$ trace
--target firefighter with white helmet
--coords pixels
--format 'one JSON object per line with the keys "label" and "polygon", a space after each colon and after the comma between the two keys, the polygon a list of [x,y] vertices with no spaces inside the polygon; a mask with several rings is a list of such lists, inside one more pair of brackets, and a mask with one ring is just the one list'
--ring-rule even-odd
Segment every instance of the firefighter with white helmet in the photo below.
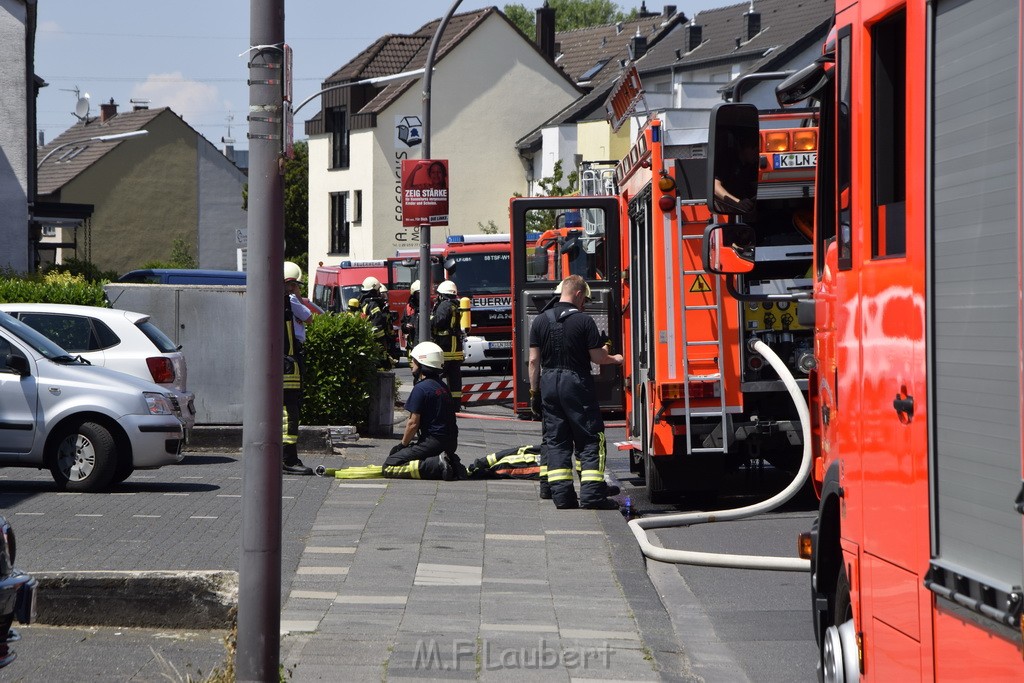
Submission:
{"label": "firefighter with white helmet", "polygon": [[386,359],[384,365],[387,369],[392,367],[392,361],[397,354],[397,348],[391,312],[388,305],[387,290],[376,277],[367,276],[362,283],[362,292],[359,302],[361,312],[374,328],[376,336],[384,348]]}
{"label": "firefighter with white helmet", "polygon": [[458,288],[452,280],[444,280],[436,288],[437,297],[430,318],[431,332],[434,342],[444,350],[444,373],[453,398],[461,405],[462,391],[461,365],[464,359],[463,344],[463,331],[461,323],[462,313],[458,299]]}
{"label": "firefighter with white helmet", "polygon": [[302,384],[304,372],[303,344],[305,340],[305,329],[304,324],[312,315],[310,311],[299,299],[302,276],[301,268],[293,262],[284,262],[284,281],[285,293],[283,313],[284,331],[283,418],[282,457],[283,472],[287,474],[309,475],[313,474],[313,470],[303,464],[298,455],[297,449],[302,399]]}
{"label": "firefighter with white helmet", "polygon": [[440,378],[445,361],[443,349],[431,342],[420,342],[410,352],[410,363],[415,383],[405,404],[409,418],[400,443],[394,447],[383,465],[383,476],[392,478],[441,479],[449,481],[465,477],[465,470],[457,455],[458,427],[456,421],[456,402]]}

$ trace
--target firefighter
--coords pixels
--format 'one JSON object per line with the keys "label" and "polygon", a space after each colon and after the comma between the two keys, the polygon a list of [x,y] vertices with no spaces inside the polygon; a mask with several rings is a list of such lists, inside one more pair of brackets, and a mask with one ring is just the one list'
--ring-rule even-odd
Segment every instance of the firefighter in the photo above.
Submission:
{"label": "firefighter", "polygon": [[464,359],[463,346],[462,313],[458,299],[457,285],[450,280],[444,280],[437,287],[437,295],[430,319],[433,341],[444,350],[444,375],[457,406],[461,405],[462,389],[461,364]]}
{"label": "firefighter", "polygon": [[299,364],[300,373],[305,377],[305,361],[304,348],[306,340],[306,323],[312,318],[313,312],[302,297],[302,270],[295,262],[284,261],[284,278],[285,288],[293,318],[293,324],[295,351],[294,355]]}
{"label": "firefighter", "polygon": [[457,455],[458,427],[456,423],[456,403],[440,377],[445,362],[442,348],[431,342],[421,342],[411,351],[410,362],[415,383],[405,405],[410,415],[400,443],[394,447],[383,465],[383,475],[390,478],[441,479],[448,481],[466,477],[465,470]]}
{"label": "firefighter", "polygon": [[364,279],[361,287],[360,308],[363,315],[371,324],[374,328],[376,337],[383,347],[385,356],[384,369],[391,369],[392,349],[391,339],[393,330],[390,311],[387,304],[386,291],[376,277],[369,276]]}
{"label": "firefighter", "polygon": [[410,284],[409,297],[401,322],[401,328],[405,339],[407,351],[411,354],[411,350],[415,347],[418,342],[419,306],[419,301],[420,281],[417,279]]}
{"label": "firefighter", "polygon": [[[603,343],[594,320],[582,312],[590,295],[590,288],[581,276],[573,275],[562,281],[559,301],[550,309],[536,318],[530,331],[529,371],[532,409],[543,414],[543,455],[547,461],[547,480],[556,508],[616,509],[618,504],[609,498],[604,476],[606,449],[603,420],[596,400],[591,364],[622,364],[622,354],[611,354]],[[579,499],[573,486],[572,460],[574,447],[581,463]]]}
{"label": "firefighter", "polygon": [[284,343],[283,406],[283,415],[282,460],[283,472],[287,474],[312,475],[314,471],[302,463],[297,452],[301,408],[302,388],[302,373],[296,356],[297,350],[294,328],[294,316],[289,295],[285,294],[283,301]]}
{"label": "firefighter", "polygon": [[360,299],[352,297],[348,300],[347,305],[347,313],[354,315],[357,315],[361,313]]}

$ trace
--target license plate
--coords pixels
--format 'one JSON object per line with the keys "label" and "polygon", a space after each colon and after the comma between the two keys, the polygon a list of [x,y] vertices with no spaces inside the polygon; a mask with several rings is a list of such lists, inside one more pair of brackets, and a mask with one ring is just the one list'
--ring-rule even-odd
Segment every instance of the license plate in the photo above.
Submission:
{"label": "license plate", "polygon": [[811,152],[807,153],[776,154],[774,158],[774,169],[803,168],[812,167],[816,166],[816,152]]}
{"label": "license plate", "polygon": [[490,342],[490,349],[511,349],[512,344],[510,340],[499,340]]}

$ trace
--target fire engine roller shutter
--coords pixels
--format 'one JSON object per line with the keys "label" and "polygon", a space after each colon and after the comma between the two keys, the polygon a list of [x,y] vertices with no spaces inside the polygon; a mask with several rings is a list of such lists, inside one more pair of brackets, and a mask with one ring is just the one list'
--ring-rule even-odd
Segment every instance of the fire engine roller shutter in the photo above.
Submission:
{"label": "fire engine roller shutter", "polygon": [[932,192],[932,386],[933,543],[938,562],[999,586],[1022,585],[1022,515],[1015,510],[1014,500],[1021,488],[1020,347],[1019,331],[1017,201],[1020,178],[1017,173],[1018,99],[1018,3],[1001,0],[944,1],[936,3],[933,83]]}

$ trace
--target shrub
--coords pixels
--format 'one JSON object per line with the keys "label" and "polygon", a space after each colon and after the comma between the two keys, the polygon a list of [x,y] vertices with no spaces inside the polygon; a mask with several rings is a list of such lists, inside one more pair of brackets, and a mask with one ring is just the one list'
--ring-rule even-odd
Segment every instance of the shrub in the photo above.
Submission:
{"label": "shrub", "polygon": [[315,316],[306,324],[306,342],[305,346],[306,372],[304,380],[302,423],[310,425],[358,425],[367,423],[370,397],[370,387],[385,359],[383,346],[375,339],[372,325],[363,317],[346,314],[324,314]]}
{"label": "shrub", "polygon": [[87,282],[101,283],[117,280],[118,272],[113,270],[102,270],[90,261],[73,258],[65,258],[63,264],[51,264],[45,267],[44,274],[53,272],[66,273],[83,276]]}
{"label": "shrub", "polygon": [[44,275],[41,280],[38,276],[20,277],[6,274],[0,278],[0,303],[50,303],[107,306],[102,285],[98,283],[90,283],[81,275],[75,275],[65,272],[51,272]]}

